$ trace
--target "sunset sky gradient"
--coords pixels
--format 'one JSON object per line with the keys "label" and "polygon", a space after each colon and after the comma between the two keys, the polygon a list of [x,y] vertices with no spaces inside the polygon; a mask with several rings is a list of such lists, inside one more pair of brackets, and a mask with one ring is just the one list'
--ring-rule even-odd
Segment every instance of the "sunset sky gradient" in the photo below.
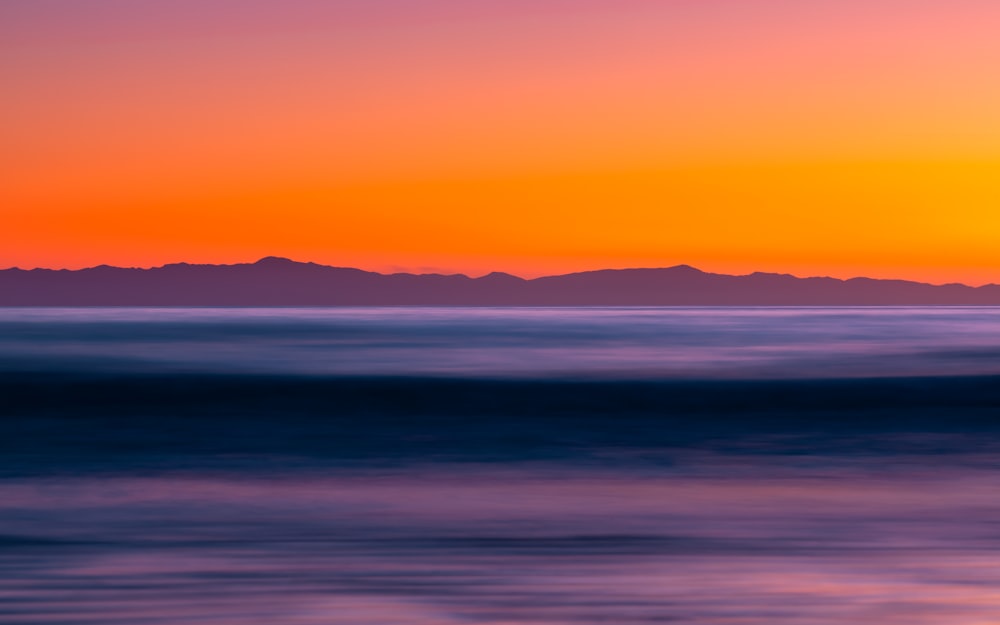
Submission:
{"label": "sunset sky gradient", "polygon": [[720,272],[780,271],[803,275],[899,277],[929,281],[1000,282],[1000,2],[987,0],[65,0],[5,0],[0,12],[0,267],[152,266],[170,262],[243,262],[269,255],[384,271],[509,272],[527,276],[609,267],[689,265]]}

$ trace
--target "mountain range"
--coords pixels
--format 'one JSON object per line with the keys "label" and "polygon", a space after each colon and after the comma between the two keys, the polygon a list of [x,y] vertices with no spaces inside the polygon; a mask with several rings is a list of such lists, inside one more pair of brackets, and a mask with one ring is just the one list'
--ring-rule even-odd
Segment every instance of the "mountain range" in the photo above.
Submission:
{"label": "mountain range", "polygon": [[372,305],[543,306],[787,306],[1000,305],[1000,285],[973,287],[960,284],[934,285],[910,281],[858,278],[844,280],[826,277],[801,278],[785,274],[761,273],[734,275],[708,273],[686,265],[663,268],[600,270],[528,279],[497,272],[476,278],[460,275],[394,273],[388,274],[267,257],[253,263],[222,265],[171,264],[149,269],[100,266],[79,270],[17,269],[0,270],[0,306],[327,306]]}

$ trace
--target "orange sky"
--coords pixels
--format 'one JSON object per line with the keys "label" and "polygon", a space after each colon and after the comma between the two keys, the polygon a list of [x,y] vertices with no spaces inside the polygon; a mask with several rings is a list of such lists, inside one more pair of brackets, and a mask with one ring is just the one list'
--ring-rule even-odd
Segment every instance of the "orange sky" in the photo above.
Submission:
{"label": "orange sky", "polygon": [[806,275],[901,277],[933,281],[1000,282],[1000,36],[1000,4],[992,0],[673,0],[482,0],[10,0],[0,5],[0,266],[79,267],[103,263],[143,267],[171,262],[242,262],[269,255],[380,270],[505,271],[533,275],[603,267],[691,265],[723,272],[778,271]]}

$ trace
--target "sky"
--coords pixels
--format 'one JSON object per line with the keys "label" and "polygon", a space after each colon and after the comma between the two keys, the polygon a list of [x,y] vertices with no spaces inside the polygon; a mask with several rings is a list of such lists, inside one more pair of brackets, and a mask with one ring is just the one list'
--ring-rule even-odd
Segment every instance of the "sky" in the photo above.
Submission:
{"label": "sky", "polygon": [[172,262],[243,263],[268,255],[375,270],[481,274],[496,270],[531,276],[601,268],[689,265],[725,273],[768,271],[806,275],[895,277],[935,282],[1000,283],[1000,3],[992,0],[176,0],[0,0],[0,266],[75,268],[104,264],[148,267]]}

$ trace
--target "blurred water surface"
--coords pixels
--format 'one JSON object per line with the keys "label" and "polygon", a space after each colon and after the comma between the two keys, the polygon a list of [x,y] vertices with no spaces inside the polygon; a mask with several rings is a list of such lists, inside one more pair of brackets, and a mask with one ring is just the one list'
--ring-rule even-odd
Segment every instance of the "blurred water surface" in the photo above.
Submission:
{"label": "blurred water surface", "polygon": [[20,625],[177,624],[537,625],[674,623],[705,625],[986,625],[1000,614],[1000,387],[1000,310],[986,308],[814,309],[6,309],[0,316],[0,622]]}
{"label": "blurred water surface", "polygon": [[930,308],[271,308],[249,309],[177,308],[0,308],[0,370],[39,370],[86,367],[91,370],[286,373],[340,375],[434,375],[459,376],[675,378],[846,377],[1000,373],[1000,308]]}

